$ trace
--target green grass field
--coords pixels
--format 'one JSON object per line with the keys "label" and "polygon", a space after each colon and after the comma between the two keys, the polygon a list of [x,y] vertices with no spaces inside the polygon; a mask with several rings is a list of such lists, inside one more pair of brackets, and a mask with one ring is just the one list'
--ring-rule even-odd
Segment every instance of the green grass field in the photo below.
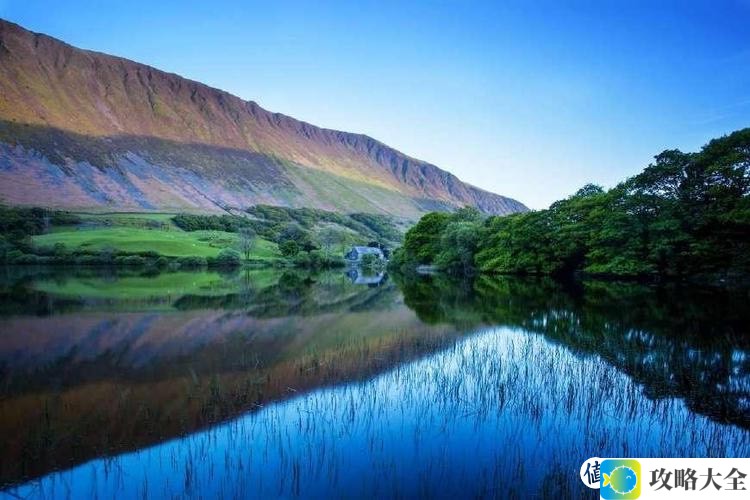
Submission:
{"label": "green grass field", "polygon": [[[108,248],[126,252],[138,252],[153,251],[165,256],[174,257],[196,256],[201,257],[215,257],[222,249],[235,247],[237,239],[237,234],[219,231],[205,231],[185,232],[173,226],[169,226],[165,229],[150,229],[127,226],[113,226],[115,227],[73,228],[33,237],[33,243],[37,246],[53,246],[58,243],[63,243],[68,251],[79,249],[97,251]],[[276,243],[257,238],[250,259],[263,260],[275,259],[280,257]]]}

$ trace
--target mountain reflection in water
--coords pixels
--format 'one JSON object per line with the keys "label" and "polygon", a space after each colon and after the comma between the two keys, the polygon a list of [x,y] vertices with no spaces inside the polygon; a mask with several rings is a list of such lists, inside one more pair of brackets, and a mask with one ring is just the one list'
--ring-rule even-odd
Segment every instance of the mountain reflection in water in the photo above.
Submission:
{"label": "mountain reflection in water", "polygon": [[[40,270],[4,276],[0,322],[0,447],[0,480],[19,495],[198,496],[356,495],[370,491],[383,496],[474,494],[482,496],[578,490],[577,467],[588,456],[750,455],[750,371],[747,294],[594,282],[565,285],[548,280],[503,278],[456,282],[437,276],[314,274],[268,270],[219,275],[215,273],[109,274]],[[526,464],[549,464],[542,470]]]}

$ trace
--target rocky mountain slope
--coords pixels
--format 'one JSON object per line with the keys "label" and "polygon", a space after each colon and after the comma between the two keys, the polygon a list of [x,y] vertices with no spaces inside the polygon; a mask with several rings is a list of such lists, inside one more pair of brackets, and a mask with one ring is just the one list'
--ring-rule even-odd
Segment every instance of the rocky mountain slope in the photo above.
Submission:
{"label": "rocky mountain slope", "polygon": [[45,35],[34,33],[0,19],[0,199],[3,203],[78,208],[216,210],[259,203],[317,207],[331,210],[376,212],[412,217],[429,210],[472,205],[488,213],[501,214],[527,210],[520,202],[473,187],[438,167],[403,154],[367,136],[320,128],[279,113],[268,112],[257,104],[193,81],[121,58],[79,49]]}

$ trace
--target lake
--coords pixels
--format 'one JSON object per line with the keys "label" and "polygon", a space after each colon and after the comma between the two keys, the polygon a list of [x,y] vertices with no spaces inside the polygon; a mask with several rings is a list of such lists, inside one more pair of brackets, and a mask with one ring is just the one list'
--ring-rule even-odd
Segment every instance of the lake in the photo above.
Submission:
{"label": "lake", "polygon": [[750,302],[748,293],[590,281],[561,283],[547,279],[490,278],[456,281],[440,276],[408,276],[339,271],[314,274],[289,270],[149,273],[20,268],[0,270],[0,496],[30,498],[79,498],[466,497],[597,496],[578,479],[579,466],[589,457],[707,456],[750,457]]}

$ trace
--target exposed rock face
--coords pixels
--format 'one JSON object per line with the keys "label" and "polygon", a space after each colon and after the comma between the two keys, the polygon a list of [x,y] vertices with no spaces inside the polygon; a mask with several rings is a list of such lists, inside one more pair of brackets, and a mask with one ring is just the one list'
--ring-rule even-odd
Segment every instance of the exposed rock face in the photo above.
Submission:
{"label": "exposed rock face", "polygon": [[256,203],[319,207],[333,210],[381,212],[410,217],[428,210],[472,205],[488,213],[501,214],[527,210],[521,203],[471,186],[438,167],[407,156],[367,136],[320,128],[279,113],[273,113],[221,90],[118,57],[78,49],[45,35],[33,33],[0,19],[0,197],[5,203],[81,207],[184,209],[219,210],[225,206],[244,206]]}

